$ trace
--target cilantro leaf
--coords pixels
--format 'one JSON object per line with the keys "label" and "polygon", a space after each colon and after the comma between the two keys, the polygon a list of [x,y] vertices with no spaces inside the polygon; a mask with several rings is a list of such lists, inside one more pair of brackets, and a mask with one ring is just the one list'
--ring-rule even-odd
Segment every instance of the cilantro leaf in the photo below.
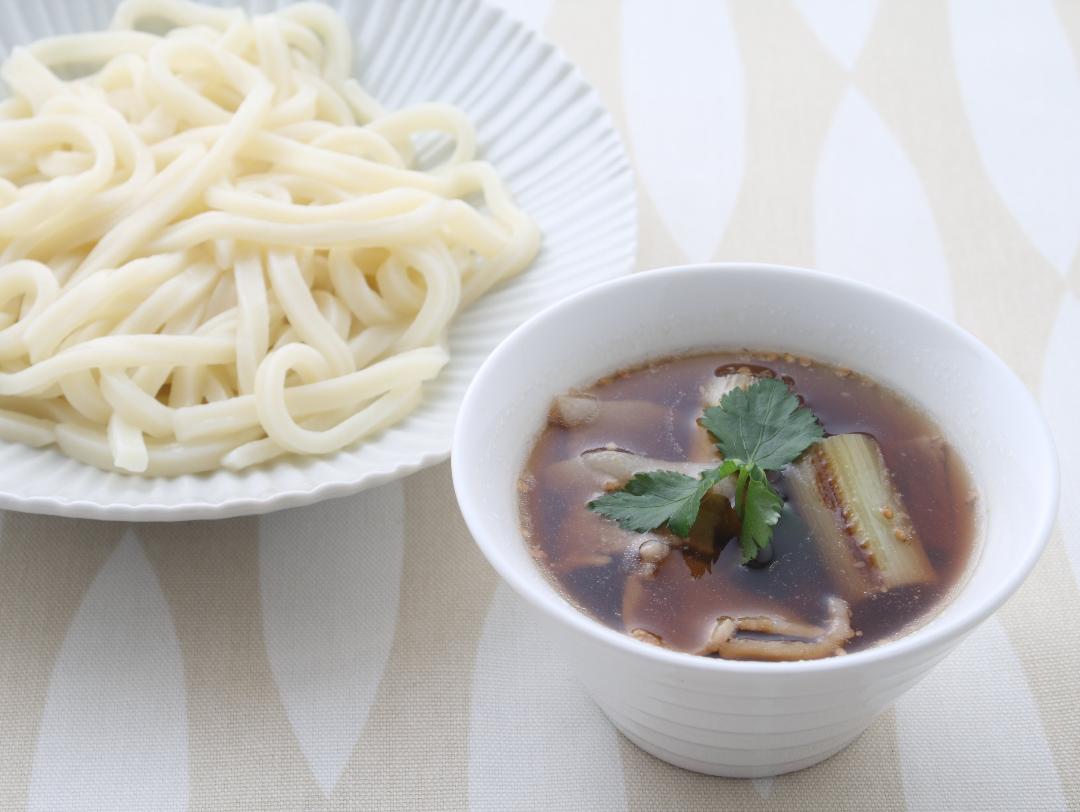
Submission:
{"label": "cilantro leaf", "polygon": [[781,380],[761,378],[745,389],[736,388],[727,393],[717,406],[707,408],[700,422],[717,440],[717,446],[727,459],[736,459],[747,465],[769,470],[779,469],[796,458],[814,442],[823,436],[823,429],[810,409],[801,406]]}
{"label": "cilantro leaf", "polygon": [[673,533],[683,538],[687,537],[694,522],[697,518],[704,495],[721,480],[737,471],[737,463],[727,461],[719,467],[705,471],[697,478],[671,471],[657,471],[638,473],[619,491],[607,493],[588,503],[589,509],[615,521],[625,529],[637,532],[646,532],[666,524]]}
{"label": "cilantro leaf", "polygon": [[588,503],[588,508],[616,522],[625,529],[637,532],[646,532],[669,522],[678,527],[672,527],[673,532],[684,529],[683,525],[691,512],[696,513],[701,500],[700,480],[677,472],[661,470],[636,474],[621,490],[605,494]]}
{"label": "cilantro leaf", "polygon": [[773,530],[780,517],[780,511],[783,506],[783,500],[762,475],[760,479],[751,474],[742,501],[740,541],[743,563],[751,560],[771,543]]}
{"label": "cilantro leaf", "polygon": [[588,504],[589,509],[617,522],[626,529],[642,533],[666,525],[673,534],[686,538],[698,516],[703,496],[723,478],[736,474],[735,509],[740,521],[740,545],[743,563],[747,563],[770,544],[784,504],[782,498],[767,480],[765,471],[779,469],[794,460],[825,433],[810,409],[801,406],[782,381],[762,378],[757,380],[745,389],[734,389],[723,396],[718,406],[707,408],[699,422],[714,436],[725,459],[720,466],[704,471],[698,478],[670,471],[655,471],[636,474],[620,491],[605,494]]}

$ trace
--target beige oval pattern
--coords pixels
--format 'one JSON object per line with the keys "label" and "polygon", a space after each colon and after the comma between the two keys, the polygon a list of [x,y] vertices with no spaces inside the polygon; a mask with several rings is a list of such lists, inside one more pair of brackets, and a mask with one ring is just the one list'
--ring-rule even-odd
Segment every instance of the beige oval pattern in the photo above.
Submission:
{"label": "beige oval pattern", "polygon": [[939,812],[944,809],[1065,810],[1066,803],[1061,781],[1022,666],[1004,629],[996,618],[991,618],[897,703],[895,715],[901,767],[909,812]]}
{"label": "beige oval pattern", "polygon": [[626,118],[638,174],[668,230],[687,260],[698,262],[710,259],[720,241],[735,204],[744,172],[745,109],[743,67],[727,5],[706,0],[682,0],[676,3],[661,3],[650,0],[629,0],[622,5],[621,66]]}
{"label": "beige oval pattern", "polygon": [[1080,90],[1080,77],[1052,0],[951,0],[948,7],[957,78],[978,151],[989,177],[1022,228],[1040,251],[1064,275],[1080,246]]}
{"label": "beige oval pattern", "polygon": [[474,810],[588,809],[618,810],[626,808],[617,732],[569,671],[569,665],[551,649],[523,602],[504,583],[499,583],[485,622],[475,662],[469,728],[469,807]]}
{"label": "beige oval pattern", "polygon": [[187,720],[183,664],[171,614],[155,574],[133,532],[129,530],[92,582],[70,626],[53,670],[41,722],[26,803],[30,810],[187,809],[189,778]]}
{"label": "beige oval pattern", "polygon": [[278,513],[259,520],[259,577],[266,651],[286,714],[314,777],[325,795],[330,795],[345,768],[367,720],[393,644],[404,548],[404,493],[402,483],[393,483],[346,498]]}
{"label": "beige oval pattern", "polygon": [[862,51],[878,10],[878,0],[830,0],[826,2],[819,0],[793,0],[793,4],[829,53],[847,70],[853,70]]}
{"label": "beige oval pattern", "polygon": [[1080,378],[1077,354],[1080,349],[1080,299],[1076,294],[1066,293],[1056,317],[1047,350],[1040,396],[1041,402],[1057,444],[1059,464],[1061,468],[1061,491],[1063,502],[1059,518],[1063,532],[1066,551],[1076,581],[1080,585],[1080,520],[1074,498],[1080,491],[1080,423],[1077,418],[1080,404]]}
{"label": "beige oval pattern", "polygon": [[874,284],[919,303],[947,318],[954,317],[950,273],[930,204],[915,167],[866,97],[854,86],[847,91],[838,106],[824,144],[815,180],[814,226],[816,262],[820,269]]}

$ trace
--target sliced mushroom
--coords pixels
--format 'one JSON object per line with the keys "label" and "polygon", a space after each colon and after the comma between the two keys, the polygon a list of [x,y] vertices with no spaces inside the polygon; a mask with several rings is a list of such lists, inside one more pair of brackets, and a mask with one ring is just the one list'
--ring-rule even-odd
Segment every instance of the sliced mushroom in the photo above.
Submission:
{"label": "sliced mushroom", "polygon": [[638,554],[641,561],[646,564],[656,565],[662,562],[670,553],[670,546],[663,541],[654,537],[649,537],[638,546]]}
{"label": "sliced mushroom", "polygon": [[[584,452],[580,457],[587,467],[598,474],[605,475],[607,479],[612,480],[620,487],[638,473],[660,470],[672,471],[696,477],[706,470],[715,467],[716,460],[709,462],[681,462],[659,460],[639,455],[620,449],[599,449]],[[735,496],[735,477],[729,477],[720,482],[712,491],[731,499]]]}
{"label": "sliced mushroom", "polygon": [[[649,604],[649,597],[647,588],[641,576],[636,574],[630,574],[624,583],[621,608],[621,615],[627,624],[634,623],[638,620],[647,618],[646,610]],[[628,630],[632,633],[632,628]]]}
{"label": "sliced mushroom", "polygon": [[700,555],[707,556],[714,561],[724,543],[738,534],[740,526],[738,517],[728,495],[719,493],[714,489],[703,498],[697,518],[692,527],[688,538],[681,540],[687,548]]}
{"label": "sliced mushroom", "polygon": [[646,400],[634,399],[601,399],[591,394],[570,392],[556,397],[549,412],[548,419],[549,424],[569,429],[580,428],[601,420],[607,429],[613,424],[635,425],[644,422],[659,423],[665,419],[669,412],[668,408],[661,404]]}
{"label": "sliced mushroom", "polygon": [[568,513],[558,525],[559,550],[550,563],[548,568],[561,575],[583,568],[604,566],[615,560],[623,560],[632,555],[627,564],[646,575],[653,573],[662,561],[669,549],[668,544],[654,533],[639,533],[627,530],[598,514],[587,510],[575,510]]}
{"label": "sliced mushroom", "polygon": [[549,413],[549,423],[566,428],[573,428],[588,424],[597,418],[600,413],[600,400],[593,395],[569,393],[555,398]]}
{"label": "sliced mushroom", "polygon": [[900,460],[913,458],[926,461],[919,467],[919,478],[925,492],[939,494],[944,501],[952,501],[953,478],[950,474],[956,462],[946,441],[938,433],[916,437],[893,445],[894,452]]}
{"label": "sliced mushroom", "polygon": [[763,615],[738,618],[738,627],[740,631],[754,632],[785,637],[797,638],[814,639],[822,634],[822,629],[814,625],[777,617]]}
{"label": "sliced mushroom", "polygon": [[642,642],[659,647],[665,647],[661,637],[653,633],[641,628],[634,628],[629,633],[631,637]]}
{"label": "sliced mushroom", "polygon": [[[698,653],[704,655],[717,655],[723,659],[783,661],[818,659],[845,653],[843,647],[854,634],[850,624],[850,608],[846,601],[837,597],[830,597],[827,602],[829,617],[827,624],[822,628],[783,618],[762,616],[731,618],[719,617],[706,644]],[[781,637],[798,639],[770,639],[737,636],[741,632],[753,632],[771,634]]]}
{"label": "sliced mushroom", "polygon": [[[570,511],[557,533],[565,545],[572,545],[575,554],[560,560],[558,570],[565,573],[584,566],[598,566],[600,556],[614,556],[633,551],[638,555],[643,576],[654,573],[671,547],[687,545],[704,554],[714,552],[714,537],[718,527],[738,527],[731,505],[735,483],[734,477],[722,481],[705,495],[699,517],[688,540],[682,540],[669,533],[643,534],[630,531],[592,511]],[[594,450],[551,464],[544,474],[547,483],[567,493],[580,493],[586,501],[590,492],[619,489],[636,474],[645,471],[670,470],[696,477],[713,465],[659,460],[612,448]]]}
{"label": "sliced mushroom", "polygon": [[581,549],[572,551],[549,563],[549,568],[559,575],[564,575],[579,569],[601,567],[606,566],[612,562],[612,556],[598,551]]}
{"label": "sliced mushroom", "polygon": [[[750,372],[735,372],[711,378],[701,389],[702,399],[702,409],[718,405],[723,397],[731,391],[737,388],[747,389],[758,377]],[[689,454],[691,460],[714,461],[718,458],[718,452],[714,440],[707,430],[697,423],[700,413],[695,413],[693,417],[692,438]]]}
{"label": "sliced mushroom", "polygon": [[716,406],[726,394],[737,388],[746,389],[756,380],[756,376],[750,372],[736,372],[712,378],[702,389],[703,401],[706,406]]}

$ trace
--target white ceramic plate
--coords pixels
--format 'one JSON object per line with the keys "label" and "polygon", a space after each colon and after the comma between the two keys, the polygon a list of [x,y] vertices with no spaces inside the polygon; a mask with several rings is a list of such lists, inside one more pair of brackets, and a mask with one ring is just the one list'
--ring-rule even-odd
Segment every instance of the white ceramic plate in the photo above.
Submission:
{"label": "white ceramic plate", "polygon": [[[286,459],[248,471],[149,479],[97,470],[67,458],[58,451],[0,442],[0,508],[91,518],[159,521],[234,516],[305,504],[388,482],[444,460],[449,454],[454,423],[465,388],[491,349],[515,327],[540,309],[583,288],[629,271],[636,253],[636,202],[629,162],[608,114],[578,71],[559,51],[503,12],[474,0],[335,0],[356,38],[356,75],[389,108],[425,100],[447,101],[466,109],[477,127],[483,157],[495,163],[522,207],[536,219],[545,237],[541,255],[523,274],[495,290],[459,316],[450,334],[451,362],[413,415],[373,440],[331,455],[307,459]],[[103,28],[111,17],[114,0],[0,1],[0,48],[5,56],[12,46],[50,35]],[[273,0],[252,0],[238,4],[262,12],[282,4]]]}

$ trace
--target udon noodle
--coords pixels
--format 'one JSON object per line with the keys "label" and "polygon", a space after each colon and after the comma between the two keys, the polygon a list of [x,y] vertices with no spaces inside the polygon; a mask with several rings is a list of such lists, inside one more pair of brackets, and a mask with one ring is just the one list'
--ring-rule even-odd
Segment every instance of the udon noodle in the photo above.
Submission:
{"label": "udon noodle", "polygon": [[[538,249],[539,231],[515,205],[493,166],[475,159],[476,141],[469,119],[457,108],[430,102],[387,113],[351,76],[351,35],[334,11],[308,2],[260,16],[173,0],[125,0],[107,31],[55,37],[15,50],[0,71],[11,95],[0,103],[0,438],[40,447],[56,443],[64,453],[95,466],[156,476],[247,467],[287,453],[318,454],[338,450],[400,421],[418,405],[422,388],[448,361],[445,338],[450,321],[460,309],[529,263]],[[424,140],[449,142],[436,166],[422,166],[415,153]]]}

